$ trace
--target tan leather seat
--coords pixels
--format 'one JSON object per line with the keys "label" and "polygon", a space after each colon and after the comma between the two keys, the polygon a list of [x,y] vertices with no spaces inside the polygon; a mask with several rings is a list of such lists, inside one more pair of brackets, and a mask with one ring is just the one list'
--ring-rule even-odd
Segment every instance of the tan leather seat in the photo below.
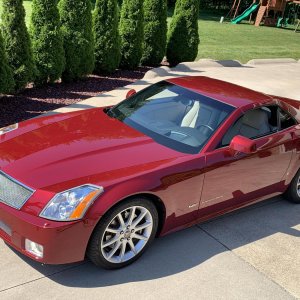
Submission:
{"label": "tan leather seat", "polygon": [[200,108],[200,104],[199,101],[195,101],[192,107],[187,113],[184,117],[181,123],[181,127],[186,127],[195,128],[199,113]]}
{"label": "tan leather seat", "polygon": [[257,136],[263,135],[271,132],[271,128],[269,122],[268,113],[261,109],[256,109],[248,112],[235,123],[224,136],[222,142],[223,145],[228,145],[231,141],[233,137],[237,135],[241,135],[249,138],[253,138]]}

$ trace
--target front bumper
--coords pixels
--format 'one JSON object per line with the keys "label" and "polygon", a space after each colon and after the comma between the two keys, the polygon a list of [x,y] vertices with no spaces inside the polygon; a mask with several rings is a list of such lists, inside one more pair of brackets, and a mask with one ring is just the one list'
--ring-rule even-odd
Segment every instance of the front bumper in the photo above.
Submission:
{"label": "front bumper", "polygon": [[[39,262],[47,264],[63,264],[81,261],[84,260],[87,245],[94,226],[89,221],[63,222],[59,222],[51,221],[38,217],[29,214],[10,207],[0,202],[0,237],[8,244],[14,248],[19,252]],[[43,258],[36,257],[25,250],[25,239],[28,239],[43,246],[44,250]]]}

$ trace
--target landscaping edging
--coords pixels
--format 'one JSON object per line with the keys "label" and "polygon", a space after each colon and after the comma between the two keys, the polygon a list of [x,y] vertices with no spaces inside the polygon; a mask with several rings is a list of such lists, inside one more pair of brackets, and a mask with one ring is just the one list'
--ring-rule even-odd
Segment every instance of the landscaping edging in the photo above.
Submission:
{"label": "landscaping edging", "polygon": [[[120,88],[114,90],[56,110],[50,113],[62,113],[75,110],[106,106],[112,105],[116,104],[125,98],[126,94],[129,90],[134,88],[138,91],[158,81],[172,77],[181,76],[187,76],[198,75],[211,77],[231,82],[253,89],[266,93],[296,99],[300,101],[300,62],[290,58],[284,59],[253,59],[243,65],[238,61],[234,60],[217,61],[210,59],[203,59],[193,62],[187,62],[181,63],[175,67],[171,68],[164,66],[148,71],[142,79],[124,87]],[[293,72],[288,71],[293,67]],[[277,67],[280,63],[280,68]]]}
{"label": "landscaping edging", "polygon": [[253,59],[247,62],[247,65],[257,65],[274,64],[281,64],[292,63],[296,63],[298,62],[294,59],[290,58],[280,58],[276,59]]}
{"label": "landscaping edging", "polygon": [[[288,58],[278,58],[274,59],[253,59],[249,61],[243,65],[239,61],[235,60],[223,60],[203,59],[193,62],[184,62],[177,65],[176,67],[172,68],[165,67],[165,66],[157,68],[151,70],[146,73],[143,79],[152,79],[156,77],[161,77],[172,75],[176,72],[191,72],[196,70],[199,71],[209,68],[233,68],[246,66],[251,65],[249,66],[266,65],[272,65],[293,63],[297,63],[296,59]],[[300,63],[300,60],[297,62]]]}

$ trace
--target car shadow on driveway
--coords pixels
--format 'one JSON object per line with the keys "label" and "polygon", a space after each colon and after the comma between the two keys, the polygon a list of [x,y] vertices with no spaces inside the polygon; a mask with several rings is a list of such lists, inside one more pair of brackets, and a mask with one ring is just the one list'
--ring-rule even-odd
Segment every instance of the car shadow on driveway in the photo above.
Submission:
{"label": "car shadow on driveway", "polygon": [[159,239],[156,239],[154,243],[141,259],[126,268],[119,270],[109,271],[98,268],[88,261],[80,263],[60,266],[52,266],[42,265],[31,260],[16,252],[25,262],[51,280],[63,286],[89,288],[111,286],[131,282],[135,282],[149,280],[166,277],[182,272],[200,265],[217,255],[227,251],[236,249],[276,234],[281,233],[292,236],[300,237],[300,231],[294,228],[299,224],[300,206],[287,202],[280,197],[276,197],[233,213],[228,214],[219,218],[167,236]]}

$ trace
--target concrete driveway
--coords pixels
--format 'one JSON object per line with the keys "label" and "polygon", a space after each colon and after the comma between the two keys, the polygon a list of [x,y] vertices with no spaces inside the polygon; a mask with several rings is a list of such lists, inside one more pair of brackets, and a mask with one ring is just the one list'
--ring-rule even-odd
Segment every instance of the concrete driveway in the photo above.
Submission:
{"label": "concrete driveway", "polygon": [[[1,241],[0,246],[0,299],[130,299],[134,298],[153,299],[175,299],[179,297],[193,299],[300,299],[300,205],[291,204],[280,197],[276,197],[206,223],[201,224],[157,240],[145,255],[136,263],[124,269],[115,271],[106,271],[95,267],[87,261],[77,264],[57,266],[44,266],[36,263],[15,252]],[[144,79],[132,85],[82,102],[55,112],[59,113],[72,110],[112,104],[120,101],[133,85],[137,90],[163,77],[196,74],[214,76],[246,86],[265,92],[293,98],[300,100],[300,63],[293,61],[268,61],[252,62],[244,66],[236,66],[237,62],[216,62],[207,60],[194,63],[183,64],[174,69],[162,68],[149,72]]]}
{"label": "concrete driveway", "polygon": [[0,299],[135,299],[174,299],[181,297],[192,299],[289,299],[300,298],[300,227],[299,223],[300,207],[289,203],[278,197],[248,208],[222,217],[213,221],[190,228],[157,240],[145,255],[136,263],[124,269],[115,271],[106,271],[95,267],[89,262],[70,265],[56,266],[42,266],[18,254],[1,242],[0,247],[1,256],[0,261]]}

